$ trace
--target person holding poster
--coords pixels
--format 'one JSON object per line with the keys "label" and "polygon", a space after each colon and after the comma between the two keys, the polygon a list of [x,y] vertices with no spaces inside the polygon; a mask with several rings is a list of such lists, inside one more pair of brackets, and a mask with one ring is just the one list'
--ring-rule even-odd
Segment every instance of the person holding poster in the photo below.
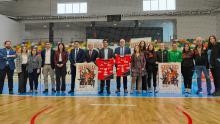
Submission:
{"label": "person holding poster", "polygon": [[157,52],[157,61],[160,63],[164,63],[168,62],[168,52],[165,48],[165,44],[164,43],[160,43],[160,48]]}
{"label": "person holding poster", "polygon": [[197,66],[195,66],[197,77],[198,89],[197,94],[203,94],[202,89],[201,79],[202,77],[202,71],[204,74],[206,79],[207,89],[208,94],[211,95],[211,83],[208,66],[208,61],[207,48],[205,47],[204,46],[202,42],[202,38],[201,37],[197,37],[196,39],[197,43],[197,45],[194,50],[194,55],[195,65]]}
{"label": "person holding poster", "polygon": [[63,43],[59,43],[58,45],[58,49],[55,53],[54,60],[55,65],[56,81],[56,91],[59,92],[60,92],[60,89],[63,93],[66,89],[66,76],[67,72],[66,65],[68,58],[68,54],[65,49],[65,45]]}
{"label": "person holding poster", "polygon": [[157,80],[158,65],[156,52],[154,48],[153,44],[149,44],[149,45],[145,54],[146,60],[146,66],[147,64],[146,68],[148,77],[147,75],[147,81],[149,92],[152,92],[151,83],[151,79],[153,74],[153,81],[154,93],[156,92]]}
{"label": "person holding poster", "polygon": [[[119,60],[121,58],[125,58],[125,56],[127,56],[129,60],[131,52],[130,48],[126,47],[125,46],[125,39],[120,39],[120,47],[116,48],[115,51],[115,56],[117,56],[116,59],[118,56]],[[121,77],[123,77],[123,83],[124,89],[124,93],[128,93],[127,86],[127,74],[123,74],[121,75],[117,75],[117,88],[116,93],[119,93],[120,92],[121,82]],[[118,71],[119,67],[116,63],[116,67]],[[129,65],[129,70],[128,70],[130,73],[130,67]],[[130,65],[130,62],[127,64]],[[126,64],[122,65],[124,67],[125,65]],[[118,60],[117,58],[116,60]]]}
{"label": "person holding poster", "polygon": [[192,94],[191,93],[192,78],[193,76],[194,64],[193,60],[194,56],[194,52],[190,49],[189,44],[185,44],[183,49],[182,56],[181,68],[181,72],[183,76],[184,80],[184,85],[185,89],[184,93]]}
{"label": "person holding poster", "polygon": [[181,51],[177,49],[177,45],[175,41],[172,45],[172,51],[171,49],[168,53],[168,61],[171,62],[181,62],[182,60],[182,52]]}
{"label": "person holding poster", "polygon": [[141,52],[139,46],[137,45],[136,47],[135,45],[134,52],[131,57],[131,64],[132,80],[131,89],[130,93],[132,94],[134,91],[133,92],[134,88],[134,85],[136,81],[137,77],[138,79],[138,93],[141,93],[141,86],[142,76],[145,76],[146,74],[146,67],[145,69],[146,62],[144,54]]}
{"label": "person holding poster", "polygon": [[[114,54],[113,49],[109,48],[108,45],[108,41],[109,40],[105,39],[103,41],[103,47],[99,52],[99,58],[102,59],[106,60],[113,59],[114,58]],[[108,94],[112,93],[110,91],[110,79],[105,79],[107,80],[101,80],[101,83],[100,88],[101,88],[99,92],[99,94],[102,94],[104,89],[105,83],[106,81],[107,89],[107,94]]]}
{"label": "person holding poster", "polygon": [[85,60],[85,53],[83,49],[79,48],[80,44],[79,46],[79,41],[75,41],[74,45],[74,49],[72,49],[70,53],[69,58],[71,65],[71,90],[67,93],[74,93],[75,84],[76,72],[76,63],[83,63]]}
{"label": "person holding poster", "polygon": [[93,44],[88,44],[88,50],[86,50],[85,56],[86,62],[90,63],[91,62],[95,63],[95,62],[98,57],[99,56],[98,51],[95,50]]}

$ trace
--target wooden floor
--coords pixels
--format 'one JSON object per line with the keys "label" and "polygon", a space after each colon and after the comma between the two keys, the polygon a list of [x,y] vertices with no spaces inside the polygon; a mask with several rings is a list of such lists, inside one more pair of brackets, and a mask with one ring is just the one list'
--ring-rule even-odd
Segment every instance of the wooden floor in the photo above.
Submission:
{"label": "wooden floor", "polygon": [[116,97],[118,98],[110,97],[34,97],[28,96],[24,97],[20,96],[10,96],[4,95],[0,97],[0,124],[220,124],[220,98],[130,98]]}

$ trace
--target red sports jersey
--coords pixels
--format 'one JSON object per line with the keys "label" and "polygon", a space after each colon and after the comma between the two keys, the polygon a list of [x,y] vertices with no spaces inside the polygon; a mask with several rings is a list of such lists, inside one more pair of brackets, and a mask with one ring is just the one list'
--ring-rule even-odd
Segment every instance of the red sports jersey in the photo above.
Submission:
{"label": "red sports jersey", "polygon": [[119,56],[121,55],[116,55],[116,57],[115,61],[117,66],[116,65],[117,70],[116,68],[117,72],[117,76],[128,76],[130,73],[130,68],[131,56],[129,55],[127,55],[123,57]]}
{"label": "red sports jersey", "polygon": [[100,80],[104,80],[113,79],[113,71],[114,63],[114,59],[108,59],[106,60],[102,59],[98,59],[97,58],[96,63],[98,67],[98,79]]}

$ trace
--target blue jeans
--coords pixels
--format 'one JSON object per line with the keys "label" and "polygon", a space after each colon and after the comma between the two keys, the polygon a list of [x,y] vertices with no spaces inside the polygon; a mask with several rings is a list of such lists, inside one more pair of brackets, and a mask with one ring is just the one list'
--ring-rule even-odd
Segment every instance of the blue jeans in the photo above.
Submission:
{"label": "blue jeans", "polygon": [[210,93],[211,93],[211,82],[210,78],[209,71],[206,67],[207,66],[196,66],[195,70],[196,69],[197,78],[198,88],[198,92],[202,91],[202,86],[201,81],[202,71],[204,73],[206,80],[207,88],[207,92]]}

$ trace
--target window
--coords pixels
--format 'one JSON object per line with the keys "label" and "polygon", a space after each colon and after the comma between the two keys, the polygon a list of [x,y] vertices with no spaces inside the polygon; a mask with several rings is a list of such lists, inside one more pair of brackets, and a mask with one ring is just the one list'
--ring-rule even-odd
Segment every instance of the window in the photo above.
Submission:
{"label": "window", "polygon": [[78,3],[58,3],[57,6],[57,14],[72,14],[83,13],[87,13],[87,2],[82,2]]}
{"label": "window", "polygon": [[176,0],[143,0],[143,11],[152,11],[167,10],[175,10],[176,8]]}

